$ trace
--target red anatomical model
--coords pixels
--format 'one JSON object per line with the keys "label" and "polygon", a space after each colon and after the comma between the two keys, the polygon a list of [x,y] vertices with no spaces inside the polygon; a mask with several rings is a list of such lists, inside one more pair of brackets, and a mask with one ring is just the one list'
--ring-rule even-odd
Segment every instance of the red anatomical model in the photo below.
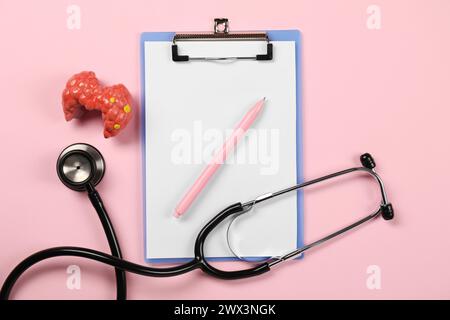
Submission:
{"label": "red anatomical model", "polygon": [[110,86],[101,86],[94,72],[85,71],[74,75],[68,81],[62,95],[63,110],[67,121],[81,117],[86,110],[97,110],[101,111],[104,124],[104,137],[107,138],[117,135],[121,130],[125,128],[131,118],[132,113],[131,100],[131,95],[125,86],[121,84]]}

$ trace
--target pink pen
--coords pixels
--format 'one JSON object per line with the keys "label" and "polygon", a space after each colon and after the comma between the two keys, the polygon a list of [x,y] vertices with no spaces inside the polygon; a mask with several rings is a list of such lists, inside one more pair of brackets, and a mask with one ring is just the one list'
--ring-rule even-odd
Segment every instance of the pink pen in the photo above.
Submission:
{"label": "pink pen", "polygon": [[229,152],[233,150],[233,149],[250,127],[261,111],[266,99],[264,98],[257,102],[246,114],[234,129],[230,136],[223,145],[220,150],[216,153],[211,161],[203,171],[199,177],[191,187],[177,206],[175,210],[174,216],[178,218],[186,212],[190,206],[206,185],[210,179],[225,160]]}

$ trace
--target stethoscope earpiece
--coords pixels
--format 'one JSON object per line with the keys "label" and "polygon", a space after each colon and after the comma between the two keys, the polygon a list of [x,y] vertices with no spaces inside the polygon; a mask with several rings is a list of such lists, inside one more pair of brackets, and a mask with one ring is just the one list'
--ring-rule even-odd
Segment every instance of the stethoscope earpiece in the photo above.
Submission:
{"label": "stethoscope earpiece", "polygon": [[100,182],[103,177],[105,170],[105,162],[100,152],[94,147],[85,143],[77,143],[69,146],[64,149],[59,156],[57,162],[57,173],[60,180],[69,188],[76,191],[85,191],[88,185],[95,186]]}
{"label": "stethoscope earpiece", "polygon": [[[365,153],[360,156],[360,158],[361,164],[366,168],[372,170],[373,172],[376,165],[376,164],[371,154],[369,153]],[[382,216],[384,220],[392,220],[394,217],[394,211],[393,207],[391,203],[386,203],[381,205],[381,216]]]}
{"label": "stethoscope earpiece", "polygon": [[381,210],[381,214],[384,220],[392,220],[394,217],[394,211],[393,207],[391,203],[389,203],[387,204],[382,206]]}
{"label": "stethoscope earpiece", "polygon": [[360,161],[363,166],[368,169],[374,169],[376,166],[376,164],[373,158],[370,153],[365,153],[360,156]]}

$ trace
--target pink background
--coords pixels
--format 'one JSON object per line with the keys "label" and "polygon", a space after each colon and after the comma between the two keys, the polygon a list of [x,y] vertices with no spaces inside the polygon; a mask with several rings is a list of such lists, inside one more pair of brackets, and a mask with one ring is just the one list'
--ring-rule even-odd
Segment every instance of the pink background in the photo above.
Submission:
{"label": "pink background", "polygon": [[[83,70],[94,70],[100,79],[110,84],[123,82],[138,102],[140,89],[139,36],[142,31],[210,30],[212,18],[223,16],[230,18],[232,29],[300,29],[303,37],[303,64],[304,170],[306,179],[358,164],[359,154],[369,151],[374,155],[396,213],[395,220],[388,222],[379,219],[344,237],[307,254],[305,259],[284,265],[261,277],[233,282],[220,281],[196,272],[170,279],[159,279],[128,275],[130,299],[178,299],[285,298],[289,299],[342,298],[372,299],[389,298],[450,298],[450,245],[449,166],[450,38],[449,1],[389,1],[385,0],[309,1],[132,1],[4,1],[0,3],[0,34],[2,46],[0,64],[0,83],[2,99],[0,134],[2,138],[0,212],[0,283],[19,261],[34,252],[51,246],[78,245],[109,251],[100,223],[84,194],[69,191],[58,180],[55,170],[56,155],[68,144],[83,141],[97,146],[106,157],[108,172],[99,187],[120,238],[125,258],[143,263],[143,242],[140,143],[138,117],[119,137],[107,140],[102,137],[102,119],[88,116],[84,121],[65,122],[60,104],[60,93],[70,75]],[[114,299],[114,275],[110,267],[75,258],[57,258],[34,267],[19,281],[13,293],[12,298]],[[363,179],[345,179],[345,184],[332,183],[329,188],[315,188],[305,192],[305,239],[313,240],[360,216],[377,205],[375,189]],[[81,266],[81,290],[66,289],[66,267],[72,264]],[[81,30],[68,30],[66,8],[70,3],[81,7]],[[366,8],[373,3],[381,8],[381,30],[368,30]],[[369,290],[366,285],[367,269],[371,264],[381,267],[381,290]],[[236,265],[221,262],[224,267]]]}

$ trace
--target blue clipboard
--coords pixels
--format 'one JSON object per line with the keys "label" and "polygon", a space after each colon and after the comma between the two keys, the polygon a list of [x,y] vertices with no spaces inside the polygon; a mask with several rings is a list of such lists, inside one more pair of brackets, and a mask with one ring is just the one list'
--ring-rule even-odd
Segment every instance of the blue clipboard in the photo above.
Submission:
{"label": "blue clipboard", "polygon": [[[172,42],[176,32],[145,32],[141,34],[140,43],[141,83],[141,106],[140,110],[141,124],[142,157],[143,171],[143,187],[144,225],[144,258],[147,263],[182,263],[192,260],[189,258],[168,258],[150,259],[146,257],[147,245],[146,190],[146,183],[145,179],[146,175],[146,161],[145,157],[146,153],[145,128],[145,108],[146,104],[145,97],[145,42],[156,41],[163,41]],[[296,152],[297,174],[297,183],[302,183],[304,179],[303,176],[302,156],[303,152],[302,133],[302,100],[301,57],[301,34],[299,30],[273,30],[266,31],[268,36],[271,41],[295,41],[296,71],[296,132],[297,148]],[[304,217],[303,210],[303,190],[297,190],[297,248],[304,246],[303,227],[303,221]],[[235,257],[209,257],[208,261],[238,261],[239,259]],[[250,261],[259,261],[264,258],[258,257],[244,257]],[[302,253],[297,259],[303,258]]]}

